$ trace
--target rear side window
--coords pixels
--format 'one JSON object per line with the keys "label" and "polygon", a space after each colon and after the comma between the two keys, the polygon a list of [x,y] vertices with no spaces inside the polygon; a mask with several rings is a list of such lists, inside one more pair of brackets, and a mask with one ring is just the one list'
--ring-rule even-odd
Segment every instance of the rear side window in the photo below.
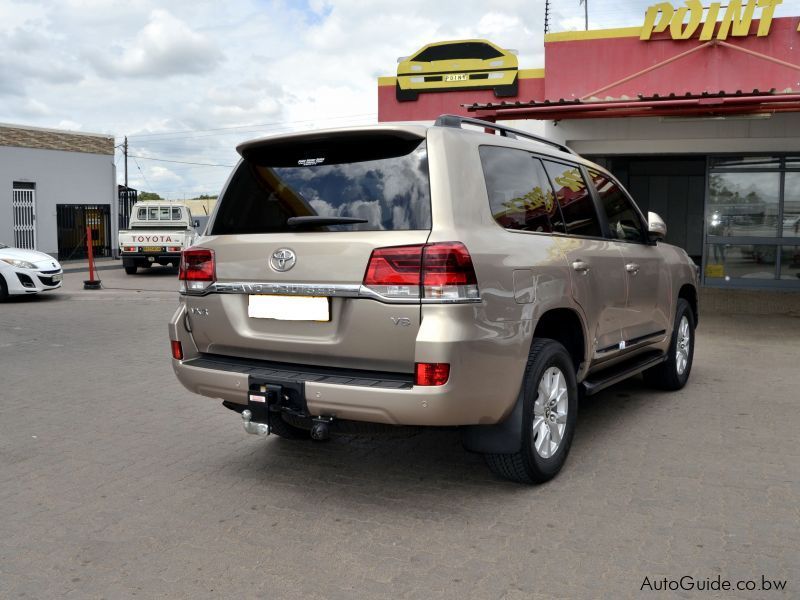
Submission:
{"label": "rear side window", "polygon": [[479,151],[493,217],[498,224],[507,229],[541,232],[554,232],[554,221],[560,224],[555,231],[564,232],[553,191],[540,160],[533,155],[523,150],[490,146],[482,146]]}
{"label": "rear side window", "polygon": [[645,238],[639,214],[623,190],[606,175],[590,170],[589,172],[599,196],[602,205],[609,224],[610,234],[612,238],[629,241],[644,242]]}
{"label": "rear side window", "polygon": [[181,215],[181,209],[178,207],[173,207],[172,210],[172,219],[175,220],[179,220],[182,218]]}
{"label": "rear side window", "polygon": [[333,137],[277,143],[245,152],[245,159],[237,168],[220,202],[219,210],[212,226],[211,235],[290,232],[299,230],[286,224],[288,218],[298,216],[349,217],[366,219],[365,223],[303,227],[300,231],[335,231],[422,230],[431,228],[430,187],[426,143],[418,138],[408,139],[382,134]]}
{"label": "rear side window", "polygon": [[411,60],[419,62],[428,62],[444,60],[471,59],[487,60],[504,56],[503,54],[488,44],[477,42],[464,42],[430,47],[424,50],[412,58]]}
{"label": "rear side window", "polygon": [[139,208],[137,212],[137,218],[140,220],[146,220],[147,218],[147,209],[145,208]]}
{"label": "rear side window", "polygon": [[545,160],[545,167],[554,187],[557,200],[563,215],[564,225],[568,234],[595,237],[601,237],[602,233],[590,192],[578,166],[553,162]]}

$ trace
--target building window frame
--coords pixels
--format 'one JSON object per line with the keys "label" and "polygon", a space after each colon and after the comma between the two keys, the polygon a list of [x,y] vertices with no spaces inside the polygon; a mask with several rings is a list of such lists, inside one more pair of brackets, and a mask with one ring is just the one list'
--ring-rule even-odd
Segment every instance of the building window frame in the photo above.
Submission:
{"label": "building window frame", "polygon": [[[800,236],[784,236],[783,225],[785,210],[786,174],[800,172],[800,162],[795,158],[795,166],[787,166],[787,157],[797,157],[798,153],[739,153],[714,153],[706,156],[706,167],[701,284],[706,287],[752,289],[769,289],[800,290],[800,277],[795,281],[781,278],[783,248],[794,246],[800,247]],[[776,232],[774,236],[709,235],[709,214],[711,207],[711,177],[718,173],[777,173],[779,177]],[[748,245],[774,248],[775,259],[773,269],[773,277],[769,279],[732,278],[727,280],[719,277],[709,277],[707,273],[709,262],[709,248],[716,244],[729,246]],[[722,166],[713,164],[715,160],[736,157],[736,156],[773,157],[777,159],[777,166],[767,168]]]}

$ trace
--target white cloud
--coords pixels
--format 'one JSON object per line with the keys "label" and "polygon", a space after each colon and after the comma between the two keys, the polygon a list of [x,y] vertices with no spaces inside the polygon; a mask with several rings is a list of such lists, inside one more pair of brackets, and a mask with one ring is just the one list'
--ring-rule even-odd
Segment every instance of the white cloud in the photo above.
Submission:
{"label": "white cloud", "polygon": [[[408,55],[430,41],[485,37],[504,47],[518,49],[521,68],[543,67],[543,3],[529,0],[369,0],[228,0],[219,3],[190,0],[0,0],[0,120],[45,127],[66,127],[130,137],[131,154],[155,158],[227,165],[236,162],[235,144],[272,132],[373,122],[377,119],[377,76],[394,74],[397,56]],[[219,191],[230,169],[141,160],[128,166],[133,185],[171,195]],[[589,0],[590,24],[594,27],[621,27],[640,24],[646,7],[655,0]],[[552,0],[551,30],[583,29],[583,7],[575,0]],[[800,15],[800,0],[784,0],[776,14]]]}
{"label": "white cloud", "polygon": [[162,9],[156,9],[151,12],[149,21],[137,35],[133,42],[126,45],[119,56],[109,59],[105,57],[96,57],[95,66],[105,76],[111,78],[126,77],[155,77],[180,74],[198,74],[210,71],[223,59],[221,51],[210,37],[194,31],[184,22]]}

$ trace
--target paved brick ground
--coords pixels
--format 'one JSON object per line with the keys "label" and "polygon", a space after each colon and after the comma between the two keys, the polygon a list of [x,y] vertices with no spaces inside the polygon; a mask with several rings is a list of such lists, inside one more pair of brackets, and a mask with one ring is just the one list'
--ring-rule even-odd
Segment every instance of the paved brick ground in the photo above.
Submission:
{"label": "paved brick ground", "polygon": [[[115,269],[100,273],[108,290],[82,292],[79,274],[70,274],[63,293],[0,306],[0,598],[503,598],[620,598],[637,597],[800,598],[800,498],[799,395],[800,319],[703,315],[692,377],[687,389],[673,394],[653,393],[634,380],[583,404],[571,457],[560,477],[545,486],[529,488],[493,479],[478,456],[463,453],[455,432],[438,431],[400,439],[339,439],[323,445],[244,435],[237,417],[213,401],[192,395],[177,384],[169,364],[165,324],[176,304],[174,273],[161,270],[130,277]],[[789,579],[787,592],[640,593],[643,577],[759,579]]]}

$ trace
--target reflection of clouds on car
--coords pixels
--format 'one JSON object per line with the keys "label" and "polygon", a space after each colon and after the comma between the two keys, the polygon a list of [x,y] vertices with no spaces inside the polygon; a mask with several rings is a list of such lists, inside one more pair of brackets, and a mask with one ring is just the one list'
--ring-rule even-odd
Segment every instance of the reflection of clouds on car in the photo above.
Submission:
{"label": "reflection of clouds on car", "polygon": [[[423,148],[403,158],[393,160],[391,170],[384,167],[382,160],[340,164],[327,164],[298,168],[279,168],[275,170],[282,183],[290,188],[297,194],[320,216],[352,217],[366,219],[368,223],[348,225],[346,230],[401,229],[423,229],[430,226],[430,222],[421,222],[420,215],[427,215],[429,211],[423,210],[421,205],[429,203],[428,181],[423,176],[426,171],[426,154]],[[330,226],[335,230],[340,226]]]}

